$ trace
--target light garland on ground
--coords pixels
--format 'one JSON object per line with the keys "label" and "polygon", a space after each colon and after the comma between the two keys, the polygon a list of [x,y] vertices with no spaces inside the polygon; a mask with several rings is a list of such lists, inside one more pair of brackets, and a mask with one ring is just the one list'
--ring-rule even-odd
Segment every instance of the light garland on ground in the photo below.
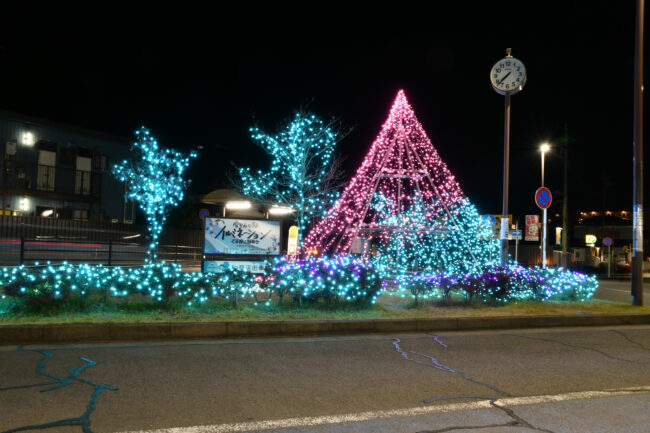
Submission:
{"label": "light garland on ground", "polygon": [[592,298],[598,287],[596,275],[587,275],[562,268],[543,268],[539,267],[527,268],[513,264],[506,266],[497,265],[488,267],[481,272],[465,273],[449,273],[441,272],[430,274],[405,274],[396,276],[393,280],[386,282],[385,289],[401,296],[412,296],[417,300],[430,298],[437,299],[448,298],[453,292],[468,299],[479,299],[485,302],[495,301],[502,303],[514,301],[586,301]]}

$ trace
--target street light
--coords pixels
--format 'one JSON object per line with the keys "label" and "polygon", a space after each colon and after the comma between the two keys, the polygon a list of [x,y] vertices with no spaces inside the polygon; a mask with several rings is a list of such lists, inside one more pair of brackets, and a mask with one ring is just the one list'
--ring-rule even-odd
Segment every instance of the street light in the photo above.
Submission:
{"label": "street light", "polygon": [[[541,242],[542,246],[542,267],[546,269],[546,251],[547,229],[547,210],[545,207],[543,210],[543,223],[542,238]],[[540,146],[541,156],[541,187],[544,187],[544,176],[545,158],[545,154],[550,150],[550,146],[548,143],[544,143]]]}
{"label": "street light", "polygon": [[549,151],[551,146],[547,143],[543,143],[540,147],[541,155],[541,186],[544,187],[544,171],[545,153]]}

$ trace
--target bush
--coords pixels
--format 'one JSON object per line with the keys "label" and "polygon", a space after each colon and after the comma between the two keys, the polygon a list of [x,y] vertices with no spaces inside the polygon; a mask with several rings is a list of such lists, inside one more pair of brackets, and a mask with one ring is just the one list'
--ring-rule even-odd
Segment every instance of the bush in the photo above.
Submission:
{"label": "bush", "polygon": [[268,280],[268,287],[282,299],[286,295],[290,295],[297,301],[307,300],[315,302],[324,299],[327,303],[345,301],[369,301],[374,303],[381,288],[381,280],[377,271],[371,264],[345,256],[338,256],[333,258],[323,257],[310,257],[305,260],[290,262],[283,259],[278,260],[266,276]]}

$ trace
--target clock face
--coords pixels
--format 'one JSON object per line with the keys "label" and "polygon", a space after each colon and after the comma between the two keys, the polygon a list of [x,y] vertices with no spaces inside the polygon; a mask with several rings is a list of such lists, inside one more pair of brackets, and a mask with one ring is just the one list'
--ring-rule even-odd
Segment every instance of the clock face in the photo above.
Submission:
{"label": "clock face", "polygon": [[526,71],[524,65],[520,60],[510,57],[506,57],[497,62],[493,67],[490,73],[490,78],[495,91],[501,94],[512,94],[516,93],[522,89],[526,81]]}

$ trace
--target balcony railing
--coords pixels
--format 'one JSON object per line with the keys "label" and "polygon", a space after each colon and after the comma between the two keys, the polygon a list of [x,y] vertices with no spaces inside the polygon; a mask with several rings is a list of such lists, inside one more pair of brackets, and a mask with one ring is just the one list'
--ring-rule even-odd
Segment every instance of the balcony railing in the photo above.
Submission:
{"label": "balcony railing", "polygon": [[7,192],[24,193],[28,191],[51,193],[55,195],[64,195],[85,196],[89,198],[99,198],[101,193],[101,183],[102,177],[101,173],[81,170],[59,166],[53,167],[25,161],[3,159],[0,160],[2,171],[0,178],[0,187]]}

